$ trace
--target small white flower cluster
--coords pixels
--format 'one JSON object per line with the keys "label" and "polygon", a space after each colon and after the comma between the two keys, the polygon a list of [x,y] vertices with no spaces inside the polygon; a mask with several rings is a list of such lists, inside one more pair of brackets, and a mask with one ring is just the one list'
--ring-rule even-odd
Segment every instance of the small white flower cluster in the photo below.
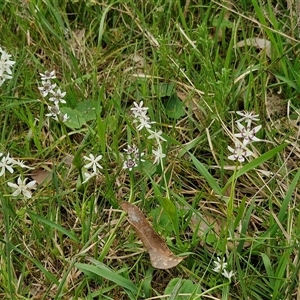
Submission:
{"label": "small white flower cluster", "polygon": [[224,256],[222,260],[218,257],[217,256],[217,261],[215,261],[213,262],[215,266],[213,269],[214,272],[220,273],[221,270],[222,272],[221,274],[226,278],[230,280],[235,275],[233,271],[232,270],[228,272],[226,269],[227,265],[227,262],[225,262],[225,258]]}
{"label": "small white flower cluster", "polygon": [[60,110],[60,104],[65,103],[67,102],[63,99],[65,97],[66,93],[67,92],[62,92],[60,88],[56,89],[56,83],[52,83],[51,80],[56,78],[55,72],[54,70],[52,71],[46,71],[44,74],[40,73],[41,79],[41,86],[38,87],[43,98],[44,98],[48,96],[51,96],[47,99],[55,105],[48,105],[48,107],[49,113],[45,115],[51,117],[55,120],[64,122],[69,118],[67,114],[63,114]]}
{"label": "small white flower cluster", "polygon": [[85,178],[83,182],[82,182],[83,184],[90,180],[93,177],[99,174],[100,173],[99,169],[103,169],[103,168],[98,162],[102,159],[102,155],[100,155],[96,157],[92,154],[89,154],[89,156],[84,156],[84,159],[89,162],[83,167],[85,171],[84,172],[84,176]]}
{"label": "small white flower cluster", "polygon": [[10,55],[0,47],[0,51],[1,55],[0,60],[0,87],[6,81],[4,80],[11,79],[12,77],[12,73],[11,68],[15,63],[15,61],[12,61],[10,60],[11,56],[12,55]]}
{"label": "small white flower cluster", "polygon": [[[154,139],[157,145],[157,150],[151,150],[154,155],[154,160],[153,164],[158,164],[162,163],[162,159],[166,156],[163,152],[162,147],[162,142],[167,140],[162,137],[162,130],[157,131],[151,129],[151,125],[154,124],[147,115],[148,107],[143,107],[143,100],[139,103],[133,102],[134,107],[131,108],[132,113],[134,118],[133,123],[137,123],[136,130],[140,131],[145,128],[148,134],[148,139]],[[127,146],[128,148],[123,150],[127,153],[127,158],[124,162],[123,169],[127,169],[131,170],[138,165],[137,161],[145,161],[141,158],[144,154],[144,152],[140,153],[138,148],[135,145],[131,146]]]}
{"label": "small white flower cluster", "polygon": [[[14,191],[11,196],[18,196],[19,194],[23,194],[25,198],[31,198],[32,194],[31,191],[34,187],[36,183],[36,181],[34,180],[30,181],[27,185],[26,182],[28,178],[26,178],[22,181],[20,175],[17,181],[17,184],[10,182],[8,182],[8,186],[15,190]],[[6,170],[7,171],[12,174],[14,173],[14,167],[18,166],[22,168],[25,168],[32,169],[24,164],[24,162],[19,160],[15,160],[14,158],[10,157],[10,154],[5,155],[2,153],[0,153],[0,177],[4,175],[5,175]]]}
{"label": "small white flower cluster", "polygon": [[[262,125],[257,126],[252,128],[251,125],[255,122],[261,120],[257,117],[260,115],[256,115],[251,112],[246,111],[242,112],[237,111],[236,113],[243,117],[236,121],[238,129],[239,129],[239,133],[233,135],[237,138],[242,138],[243,140],[242,142],[237,139],[235,143],[235,148],[228,146],[229,151],[234,154],[228,156],[228,159],[233,160],[237,160],[240,162],[244,162],[246,157],[253,155],[251,151],[247,149],[247,145],[252,142],[261,141],[255,135],[262,127]],[[242,124],[244,121],[245,125]]]}
{"label": "small white flower cluster", "polygon": [[142,159],[142,156],[144,156],[144,152],[142,152],[140,153],[138,148],[135,145],[131,146],[127,145],[127,149],[124,149],[124,152],[126,152],[127,158],[124,162],[123,165],[123,169],[127,169],[130,171],[135,167],[139,166],[138,165],[137,161],[145,162],[144,161],[146,160]]}

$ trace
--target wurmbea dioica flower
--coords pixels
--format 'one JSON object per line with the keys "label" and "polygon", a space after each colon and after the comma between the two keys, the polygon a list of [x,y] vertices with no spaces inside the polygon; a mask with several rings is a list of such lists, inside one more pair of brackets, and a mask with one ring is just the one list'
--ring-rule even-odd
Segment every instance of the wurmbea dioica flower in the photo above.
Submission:
{"label": "wurmbea dioica flower", "polygon": [[[99,169],[103,169],[103,168],[98,162],[102,159],[102,155],[98,155],[96,158],[93,154],[89,154],[89,156],[84,156],[84,158],[88,163],[83,166],[84,170],[87,170],[84,172],[84,176],[85,180],[81,183],[85,183],[88,181],[92,178],[96,176],[100,173]],[[92,171],[91,172],[88,170],[92,169]]]}
{"label": "wurmbea dioica flower", "polygon": [[38,87],[42,96],[45,98],[49,95],[49,101],[54,102],[54,106],[52,105],[48,105],[49,114],[48,112],[45,116],[50,117],[57,121],[59,121],[63,122],[67,121],[69,117],[67,114],[63,114],[60,110],[60,106],[59,105],[66,102],[63,98],[66,94],[66,92],[62,92],[59,88],[55,91],[56,85],[56,83],[52,83],[51,80],[56,78],[55,72],[54,70],[52,71],[45,71],[45,73],[40,73],[42,83],[40,87]]}
{"label": "wurmbea dioica flower", "polygon": [[5,171],[7,170],[11,173],[15,172],[14,171],[12,167],[13,167],[14,163],[13,159],[10,157],[9,152],[6,156],[1,153],[0,152],[1,157],[0,162],[0,169],[1,169],[0,173],[0,177],[4,175]]}
{"label": "wurmbea dioica flower", "polygon": [[217,256],[217,260],[213,262],[215,265],[214,269],[212,270],[215,272],[219,273],[219,272],[227,267],[227,262],[225,262],[225,258],[224,256],[222,260],[218,257]]}
{"label": "wurmbea dioica flower", "polygon": [[[132,108],[130,109],[134,118],[133,123],[137,123],[136,130],[140,131],[145,128],[148,133],[148,139],[154,139],[157,146],[157,150],[151,150],[154,155],[154,160],[153,164],[158,164],[162,162],[162,158],[166,156],[162,151],[162,142],[166,141],[166,139],[162,137],[162,130],[152,130],[152,124],[155,124],[155,122],[150,120],[150,119],[147,115],[148,107],[144,107],[144,102],[140,101],[139,103],[134,102]],[[128,156],[127,160],[124,161],[123,168],[131,170],[137,166],[137,157],[133,156]],[[129,155],[128,150],[123,150]],[[139,155],[139,159],[140,157],[145,153],[143,153]],[[140,161],[144,161],[141,158]],[[134,145],[135,149],[138,149],[135,147]]]}
{"label": "wurmbea dioica flower", "polygon": [[6,79],[11,79],[12,77],[12,73],[11,68],[15,63],[15,61],[10,60],[11,56],[10,54],[9,54],[4,50],[0,47],[0,51],[1,55],[0,60],[0,86],[4,83]]}
{"label": "wurmbea dioica flower", "polygon": [[161,130],[157,131],[155,130],[153,131],[151,130],[147,131],[151,134],[148,137],[148,139],[150,139],[154,138],[159,145],[160,143],[160,139],[161,141],[165,141],[167,140],[160,135],[162,135],[162,131]]}
{"label": "wurmbea dioica flower", "polygon": [[141,152],[139,150],[135,145],[131,146],[127,145],[127,149],[123,149],[126,154],[126,159],[123,164],[123,169],[127,169],[130,171],[134,168],[138,166],[138,162],[144,162],[145,160],[141,158],[144,156],[144,152],[139,153]]}
{"label": "wurmbea dioica flower", "polygon": [[60,88],[55,91],[53,90],[50,92],[53,96],[49,98],[49,101],[51,101],[55,103],[55,105],[58,105],[60,103],[66,103],[66,102],[63,98],[66,94],[66,92],[61,92]]}
{"label": "wurmbea dioica flower", "polygon": [[231,280],[231,279],[235,274],[232,270],[228,272],[228,271],[224,269],[222,273],[223,276],[228,279]]}
{"label": "wurmbea dioica flower", "polygon": [[157,150],[152,150],[153,156],[154,154],[154,159],[153,164],[160,164],[163,158],[167,156],[162,152],[162,149],[160,145]]}
{"label": "wurmbea dioica flower", "polygon": [[56,78],[55,71],[55,70],[51,71],[45,71],[45,73],[44,74],[40,73],[41,79],[42,81],[46,81],[49,80],[54,79]]}
{"label": "wurmbea dioica flower", "polygon": [[33,168],[26,166],[23,161],[17,160],[13,159],[15,158],[10,157],[10,155],[8,152],[6,156],[2,153],[0,153],[0,177],[4,175],[6,170],[10,172],[11,174],[14,173],[14,169],[12,169],[16,166],[23,168],[33,169]]}
{"label": "wurmbea dioica flower", "polygon": [[236,137],[243,138],[243,144],[246,145],[250,142],[259,141],[261,141],[255,135],[262,127],[262,125],[257,126],[251,129],[251,127],[249,126],[244,127],[241,123],[237,123],[237,125],[240,131],[241,132],[233,135]]}
{"label": "wurmbea dioica flower", "polygon": [[34,187],[36,183],[36,181],[34,180],[26,184],[26,182],[28,178],[26,178],[22,181],[21,177],[18,177],[17,182],[17,184],[10,182],[8,182],[8,186],[15,190],[14,191],[12,194],[12,196],[17,196],[21,194],[26,198],[30,198],[32,197],[32,193],[31,191]]}
{"label": "wurmbea dioica flower", "polygon": [[232,270],[228,272],[226,269],[227,265],[227,261],[226,263],[225,258],[224,256],[222,260],[218,257],[217,256],[217,261],[215,261],[213,262],[215,266],[213,269],[214,272],[219,273],[222,271],[222,273],[221,274],[226,278],[230,280],[234,276],[234,272]]}
{"label": "wurmbea dioica flower", "polygon": [[229,151],[233,153],[232,155],[228,156],[228,159],[233,160],[238,160],[240,162],[244,162],[246,157],[251,156],[253,153],[242,145],[237,144],[236,143],[235,148],[228,146]]}
{"label": "wurmbea dioica flower", "polygon": [[45,80],[47,81],[42,81],[42,85],[39,87],[37,88],[39,89],[42,96],[45,97],[50,93],[53,91],[56,86],[56,83],[52,84],[50,80]]}
{"label": "wurmbea dioica flower", "polygon": [[[234,154],[228,156],[228,159],[233,160],[237,160],[240,162],[244,162],[246,157],[253,155],[254,154],[245,147],[252,142],[260,141],[261,140],[254,135],[262,128],[262,125],[259,125],[251,129],[251,124],[259,120],[258,115],[251,112],[243,111],[245,112],[235,112],[239,115],[243,117],[236,122],[237,126],[240,132],[233,135],[237,138],[243,138],[243,142],[235,141],[235,148],[228,146],[229,151]],[[244,122],[247,124],[245,126],[241,123]]]}
{"label": "wurmbea dioica flower", "polygon": [[98,162],[101,160],[102,156],[103,155],[100,155],[96,157],[92,154],[89,154],[89,158],[88,156],[84,156],[84,159],[90,162],[83,167],[87,169],[88,169],[92,168],[94,173],[97,173],[98,169],[103,169],[103,168]]}
{"label": "wurmbea dioica flower", "polygon": [[253,112],[242,111],[244,112],[236,111],[237,114],[243,117],[235,122],[238,123],[242,123],[244,120],[249,128],[250,127],[252,122],[260,121],[259,116],[258,114],[254,114]]}

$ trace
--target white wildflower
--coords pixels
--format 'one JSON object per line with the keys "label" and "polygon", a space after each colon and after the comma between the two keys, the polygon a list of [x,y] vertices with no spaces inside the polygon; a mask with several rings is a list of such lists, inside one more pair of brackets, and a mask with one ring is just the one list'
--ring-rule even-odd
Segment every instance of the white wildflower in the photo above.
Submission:
{"label": "white wildflower", "polygon": [[153,130],[149,130],[147,131],[151,134],[148,137],[148,139],[152,139],[154,138],[159,145],[160,143],[160,141],[166,141],[166,139],[162,137],[162,132],[161,130],[157,131],[156,130],[152,131]]}
{"label": "white wildflower", "polygon": [[24,161],[17,159],[18,160],[11,158],[13,165],[17,165],[22,168],[33,169],[35,168],[27,166],[24,164]]}
{"label": "white wildflower", "polygon": [[2,155],[1,159],[0,160],[0,169],[1,169],[0,173],[0,177],[4,175],[5,171],[6,170],[7,170],[11,173],[15,172],[14,171],[12,167],[14,163],[13,159],[10,156],[8,152],[7,156]]}
{"label": "white wildflower", "polygon": [[88,163],[83,167],[87,169],[92,168],[94,173],[97,173],[97,169],[103,169],[103,168],[99,163],[98,165],[98,161],[100,161],[102,157],[102,155],[100,155],[96,157],[92,154],[89,154],[89,158],[88,156],[84,156],[84,159],[90,162]]}
{"label": "white wildflower", "polygon": [[53,95],[53,96],[49,98],[49,101],[51,101],[55,103],[55,105],[58,105],[60,103],[66,103],[66,102],[63,98],[66,94],[66,92],[61,92],[60,88],[59,90],[58,88],[57,91],[52,90],[52,91],[49,92]]}
{"label": "white wildflower", "polygon": [[236,274],[231,270],[229,273],[228,271],[224,269],[222,273],[223,276],[228,279],[231,280],[231,278]]}
{"label": "white wildflower", "polygon": [[147,113],[148,107],[143,107],[143,101],[142,101],[140,102],[139,103],[139,104],[135,102],[133,103],[134,107],[130,109],[132,112],[135,118],[143,118],[145,117]]}
{"label": "white wildflower", "polygon": [[17,196],[21,194],[23,194],[25,198],[31,198],[32,194],[31,190],[33,189],[36,183],[36,180],[30,181],[27,185],[26,182],[28,178],[25,178],[23,182],[20,176],[17,180],[17,184],[9,182],[8,183],[8,184],[11,188],[15,190],[12,195],[13,196]]}
{"label": "white wildflower", "polygon": [[67,113],[63,115],[62,114],[60,115],[62,122],[65,122],[70,118],[67,114]]}
{"label": "white wildflower", "polygon": [[59,118],[61,114],[59,107],[56,105],[54,106],[48,106],[49,113],[46,114],[47,117],[52,117],[54,120],[59,121]]}
{"label": "white wildflower", "polygon": [[10,55],[4,50],[0,47],[0,51],[1,55],[0,60],[0,86],[3,84],[6,79],[10,79],[12,78],[11,74],[12,74],[11,68],[15,63],[15,61],[11,61],[10,59],[11,55]]}
{"label": "white wildflower", "polygon": [[249,150],[243,146],[236,144],[234,150],[232,147],[228,146],[229,151],[233,153],[232,155],[228,156],[228,159],[231,160],[238,160],[240,162],[244,162],[246,157],[251,156],[253,153]]}
{"label": "white wildflower", "polygon": [[81,183],[83,184],[90,180],[92,178],[96,176],[98,174],[94,172],[84,172],[84,176],[85,180]]}
{"label": "white wildflower", "polygon": [[151,122],[149,117],[145,116],[145,117],[142,118],[142,117],[138,119],[136,119],[132,122],[136,123],[134,122],[139,122],[139,126],[138,124],[137,129],[139,131],[143,129],[144,128],[149,129],[151,128],[151,124],[153,124],[156,122]]}
{"label": "white wildflower", "polygon": [[262,125],[257,126],[252,129],[248,126],[246,127],[241,124],[242,123],[237,123],[237,125],[240,131],[241,132],[233,135],[236,137],[243,138],[243,144],[246,145],[250,142],[257,141],[261,141],[255,135],[262,127]]}
{"label": "white wildflower", "polygon": [[225,269],[227,265],[227,262],[225,262],[225,258],[224,256],[222,260],[218,257],[217,256],[217,261],[212,262],[216,265],[215,266],[213,270],[215,272],[219,273],[220,271]]}
{"label": "white wildflower", "polygon": [[127,145],[127,149],[123,149],[125,153],[126,152],[128,155],[132,155],[131,154],[135,157],[138,157],[139,155],[139,150],[135,145],[131,146]]}
{"label": "white wildflower", "polygon": [[134,167],[138,167],[136,166],[138,165],[134,159],[130,158],[128,158],[128,159],[124,161],[123,165],[123,169],[129,169],[130,172]]}
{"label": "white wildflower", "polygon": [[162,152],[162,148],[160,147],[159,146],[157,150],[152,150],[152,152],[154,155],[154,159],[153,164],[160,164],[163,158],[167,156]]}
{"label": "white wildflower", "polygon": [[45,80],[47,81],[42,81],[42,85],[39,87],[37,88],[39,89],[42,96],[45,97],[50,93],[51,93],[56,86],[56,83],[52,84],[50,80]]}
{"label": "white wildflower", "polygon": [[237,114],[243,117],[235,122],[238,123],[240,123],[244,121],[245,121],[248,127],[250,127],[252,122],[255,122],[261,120],[257,117],[259,117],[259,115],[252,112],[245,111],[241,112],[242,111],[236,111]]}
{"label": "white wildflower", "polygon": [[55,70],[51,71],[45,71],[45,73],[44,74],[40,73],[41,79],[42,81],[46,81],[51,79],[55,79],[56,78],[55,71]]}

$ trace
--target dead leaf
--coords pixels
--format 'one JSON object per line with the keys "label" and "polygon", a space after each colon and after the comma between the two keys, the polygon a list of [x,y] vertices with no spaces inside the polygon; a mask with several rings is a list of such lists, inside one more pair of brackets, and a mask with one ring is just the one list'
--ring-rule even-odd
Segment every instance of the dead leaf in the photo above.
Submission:
{"label": "dead leaf", "polygon": [[48,182],[51,178],[51,172],[41,167],[35,169],[31,176],[32,179],[36,181],[38,185],[43,184],[41,183]]}
{"label": "dead leaf", "polygon": [[238,47],[242,47],[246,45],[251,46],[253,46],[260,49],[265,50],[266,54],[270,59],[271,57],[271,43],[270,41],[266,39],[256,38],[248,38],[248,39],[238,42],[234,47],[234,48]]}
{"label": "dead leaf", "polygon": [[168,269],[174,267],[180,263],[183,259],[183,257],[178,257],[173,254],[168,247],[162,238],[155,232],[138,207],[128,202],[122,202],[121,205],[122,209],[128,213],[128,220],[135,230],[137,235],[141,240],[143,244],[150,256],[150,260],[153,267],[159,269]]}

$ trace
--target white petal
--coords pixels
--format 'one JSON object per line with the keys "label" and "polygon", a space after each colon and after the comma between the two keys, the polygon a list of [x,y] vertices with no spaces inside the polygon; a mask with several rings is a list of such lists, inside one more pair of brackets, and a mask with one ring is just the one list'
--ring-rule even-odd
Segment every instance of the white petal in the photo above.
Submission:
{"label": "white petal", "polygon": [[9,184],[7,185],[14,189],[19,189],[19,186],[18,185],[11,182],[6,183]]}
{"label": "white petal", "polygon": [[28,197],[28,199],[32,197],[32,193],[31,192],[27,190],[23,190],[23,194],[27,199]]}
{"label": "white petal", "polygon": [[32,181],[30,181],[26,186],[30,189],[36,185],[36,181],[34,180]]}

